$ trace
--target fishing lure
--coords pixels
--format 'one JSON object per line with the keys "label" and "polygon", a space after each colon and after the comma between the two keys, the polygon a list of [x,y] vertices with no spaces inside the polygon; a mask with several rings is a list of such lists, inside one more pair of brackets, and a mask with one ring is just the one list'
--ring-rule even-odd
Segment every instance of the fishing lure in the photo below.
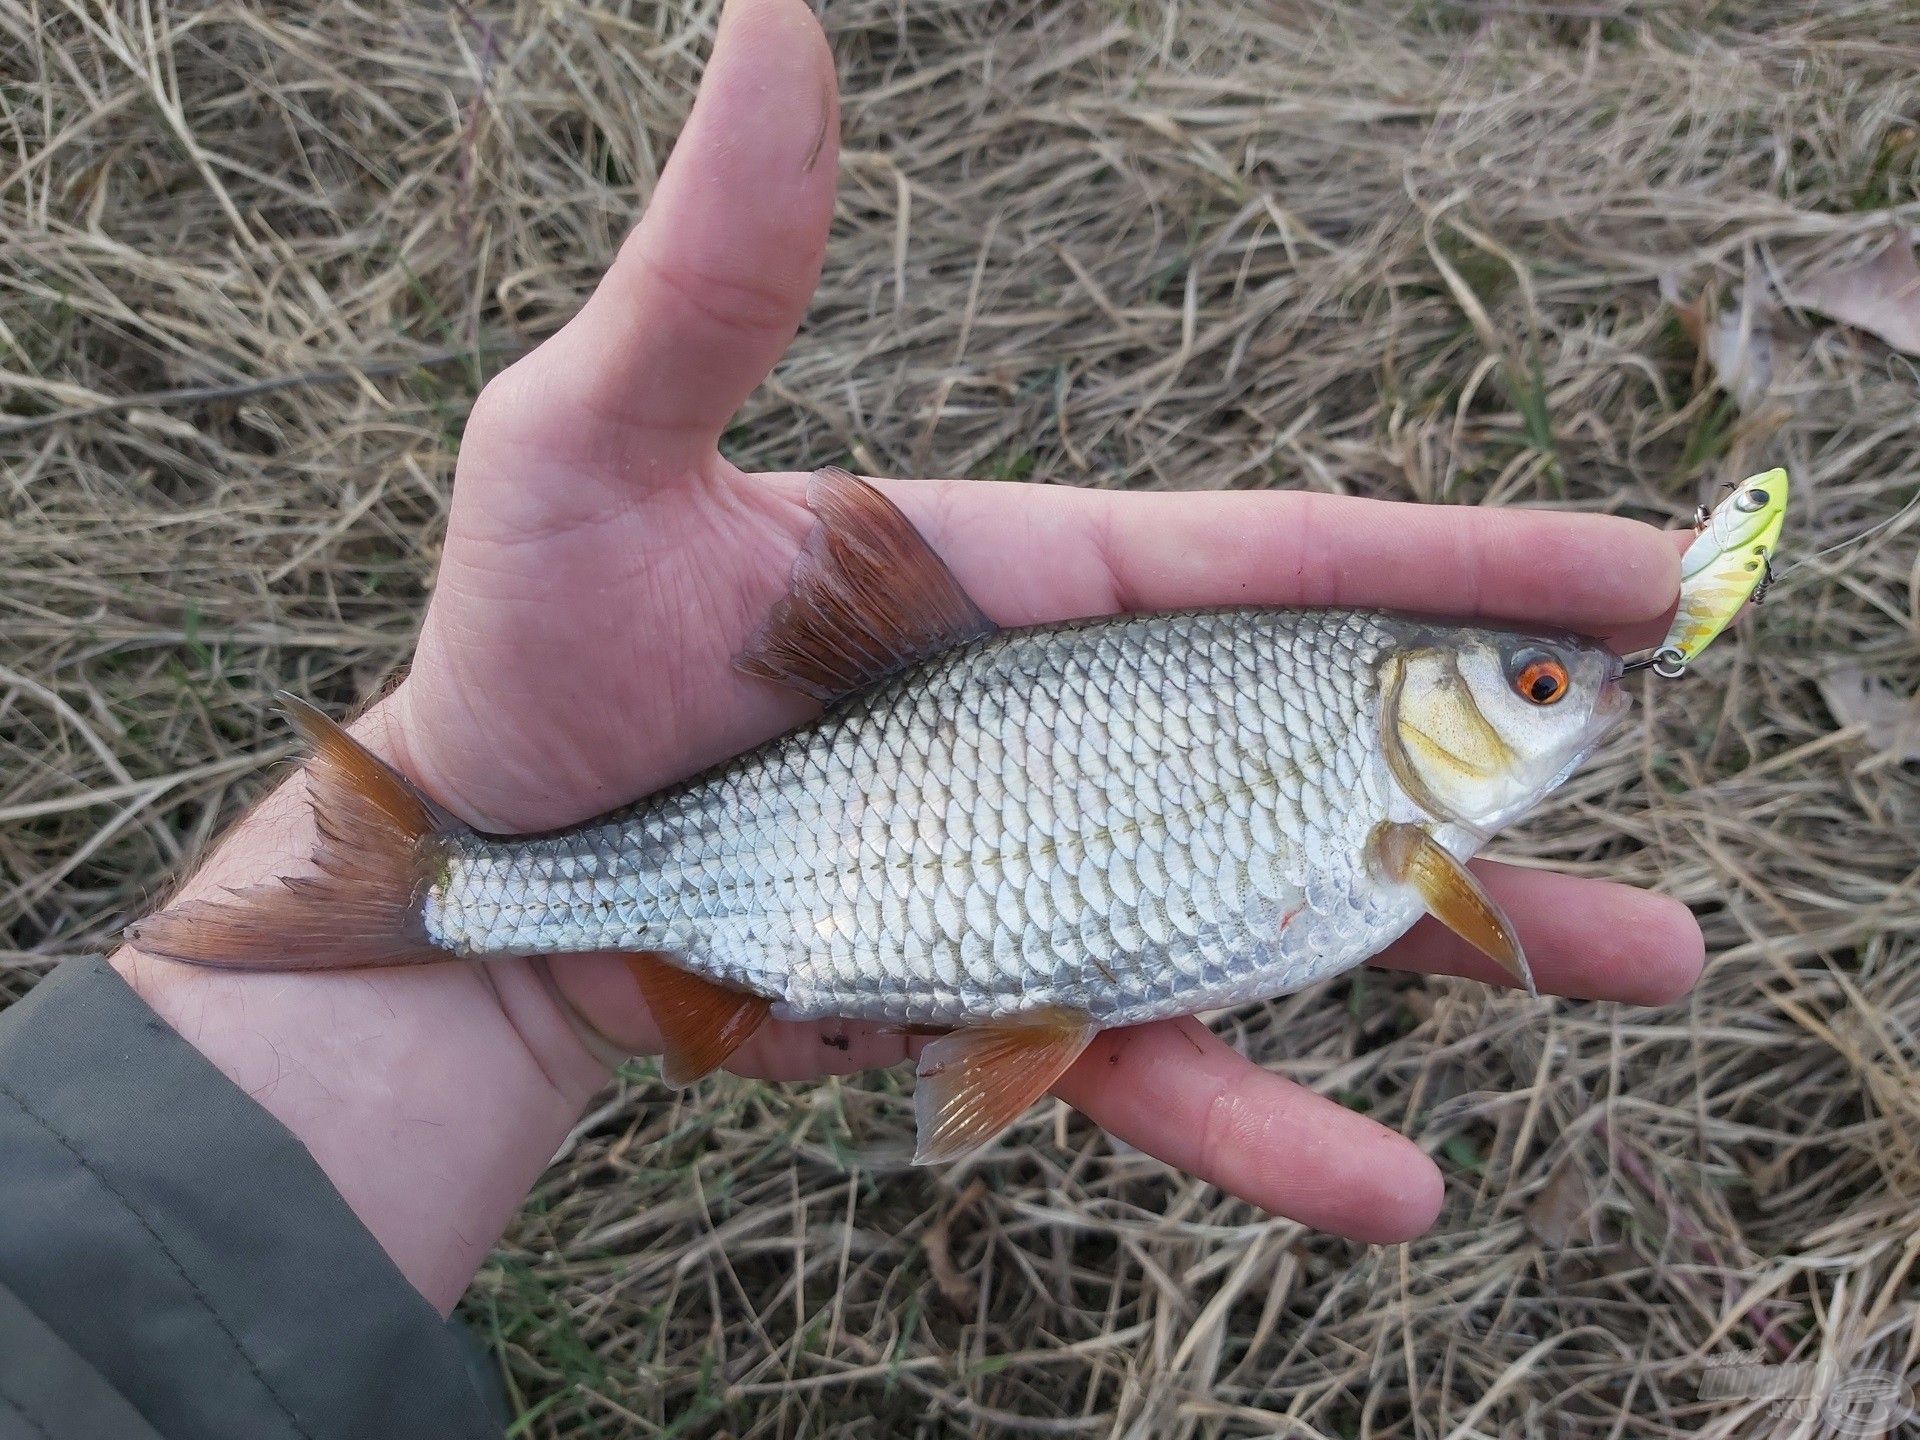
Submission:
{"label": "fishing lure", "polygon": [[1790,483],[1785,468],[1776,468],[1742,481],[1729,496],[1709,513],[1703,506],[1696,516],[1696,537],[1683,555],[1680,605],[1667,635],[1649,659],[1629,668],[1646,665],[1663,678],[1678,678],[1733,621],[1745,605],[1761,601],[1773,580],[1771,559],[1783,527]]}

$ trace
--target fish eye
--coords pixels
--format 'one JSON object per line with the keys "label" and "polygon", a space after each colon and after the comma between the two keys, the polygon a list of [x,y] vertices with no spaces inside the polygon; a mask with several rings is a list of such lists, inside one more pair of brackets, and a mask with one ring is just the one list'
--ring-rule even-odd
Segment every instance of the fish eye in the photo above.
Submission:
{"label": "fish eye", "polygon": [[1736,508],[1746,512],[1756,512],[1764,508],[1770,501],[1770,494],[1764,489],[1756,487],[1742,492],[1735,500]]}
{"label": "fish eye", "polygon": [[1567,693],[1569,678],[1565,665],[1544,650],[1530,648],[1518,651],[1509,661],[1508,670],[1511,685],[1516,693],[1534,705],[1547,706],[1558,702]]}

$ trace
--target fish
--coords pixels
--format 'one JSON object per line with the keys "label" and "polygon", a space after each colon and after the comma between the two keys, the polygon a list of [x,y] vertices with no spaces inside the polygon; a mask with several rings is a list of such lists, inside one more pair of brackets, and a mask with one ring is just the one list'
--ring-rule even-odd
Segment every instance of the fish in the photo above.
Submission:
{"label": "fish", "polygon": [[1682,556],[1680,603],[1666,636],[1654,653],[1652,663],[1656,672],[1670,678],[1682,673],[1733,622],[1745,605],[1762,597],[1772,578],[1771,559],[1783,529],[1790,488],[1787,470],[1778,467],[1744,480],[1709,513],[1703,511],[1693,540]]}
{"label": "fish", "polygon": [[1233,608],[1122,615],[1010,629],[992,622],[899,509],[866,481],[830,468],[807,487],[814,522],[781,600],[735,663],[820,703],[819,717],[751,751],[604,816],[538,836],[488,836],[462,825],[308,704],[288,707],[313,756],[305,772],[318,835],[312,873],[160,910],[128,932],[142,953],[205,966],[298,970],[621,951],[664,1040],[663,1079],[684,1086],[720,1065],[769,1018],[861,1018],[937,1036],[917,1062],[915,1161],[952,1161],[990,1142],[1051,1087],[1100,1031],[1292,992],[1368,961],[1429,913],[1535,990],[1515,928],[1464,863],[1496,832],[1529,812],[1580,767],[1629,707],[1620,659],[1596,640],[1358,610]]}

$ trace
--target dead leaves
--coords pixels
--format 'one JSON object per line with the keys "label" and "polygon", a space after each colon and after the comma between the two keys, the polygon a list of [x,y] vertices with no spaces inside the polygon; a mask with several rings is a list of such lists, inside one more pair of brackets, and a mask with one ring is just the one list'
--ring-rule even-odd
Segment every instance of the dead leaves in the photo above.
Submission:
{"label": "dead leaves", "polygon": [[1677,284],[1670,279],[1662,281],[1662,292],[1687,335],[1706,362],[1717,385],[1732,398],[1743,416],[1757,412],[1774,386],[1777,307],[1766,298],[1760,286],[1750,281],[1741,287],[1735,303],[1717,305],[1705,291],[1690,301],[1681,301]]}
{"label": "dead leaves", "polygon": [[958,1315],[969,1316],[973,1313],[978,1297],[977,1286],[955,1263],[952,1252],[950,1228],[953,1222],[979,1201],[986,1192],[985,1182],[976,1177],[948,1207],[942,1210],[927,1226],[921,1241],[931,1275],[939,1292]]}
{"label": "dead leaves", "polygon": [[1591,1209],[1592,1201],[1587,1184],[1577,1165],[1570,1161],[1564,1162],[1527,1204],[1522,1217],[1527,1229],[1548,1249],[1562,1249],[1578,1235],[1585,1236],[1581,1223]]}
{"label": "dead leaves", "polygon": [[1779,269],[1770,258],[1749,263],[1747,276],[1733,295],[1721,300],[1709,289],[1684,300],[1678,280],[1663,276],[1660,289],[1712,378],[1749,422],[1758,421],[1769,405],[1797,387],[1786,382],[1790,373],[1797,375],[1814,334],[1790,320],[1786,310],[1820,315],[1867,333],[1905,354],[1920,356],[1920,263],[1903,233],[1890,238],[1863,260],[1831,267],[1797,283],[1774,282]]}
{"label": "dead leaves", "polygon": [[1920,693],[1906,696],[1870,675],[1857,665],[1845,664],[1835,668],[1820,680],[1821,693],[1835,719],[1844,727],[1860,727],[1866,741],[1885,763],[1920,762]]}
{"label": "dead leaves", "polygon": [[1816,312],[1873,335],[1906,355],[1920,355],[1920,265],[1904,235],[1896,235],[1868,259],[1817,274],[1788,292],[1788,302],[1804,310]]}

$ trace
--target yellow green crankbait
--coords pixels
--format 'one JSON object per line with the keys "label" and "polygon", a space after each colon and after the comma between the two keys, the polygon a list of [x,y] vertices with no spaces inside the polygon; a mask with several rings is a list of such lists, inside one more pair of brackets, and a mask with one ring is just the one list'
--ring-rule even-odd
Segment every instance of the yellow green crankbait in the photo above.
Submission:
{"label": "yellow green crankbait", "polygon": [[1771,558],[1782,530],[1789,491],[1788,474],[1783,468],[1776,468],[1742,481],[1730,496],[1709,513],[1702,509],[1696,520],[1697,536],[1683,555],[1680,604],[1669,632],[1647,663],[1663,678],[1677,678],[1727,628],[1745,605],[1762,599],[1773,578]]}

